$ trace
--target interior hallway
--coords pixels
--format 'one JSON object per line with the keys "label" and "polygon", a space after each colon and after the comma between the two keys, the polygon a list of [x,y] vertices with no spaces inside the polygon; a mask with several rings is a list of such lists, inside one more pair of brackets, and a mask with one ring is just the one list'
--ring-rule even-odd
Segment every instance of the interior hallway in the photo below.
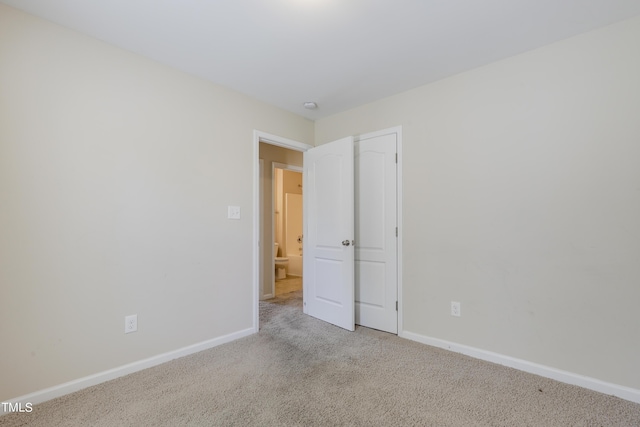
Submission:
{"label": "interior hallway", "polygon": [[302,290],[302,277],[298,276],[292,276],[288,275],[285,279],[276,280],[275,285],[275,296],[277,296],[295,291]]}

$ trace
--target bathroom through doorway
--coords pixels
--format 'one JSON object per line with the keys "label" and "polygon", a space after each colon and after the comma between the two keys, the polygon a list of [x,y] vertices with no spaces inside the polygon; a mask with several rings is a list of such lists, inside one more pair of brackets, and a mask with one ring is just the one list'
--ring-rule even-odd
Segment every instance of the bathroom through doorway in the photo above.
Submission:
{"label": "bathroom through doorway", "polygon": [[259,262],[257,278],[258,284],[256,301],[270,299],[282,294],[299,290],[302,295],[303,281],[302,261],[303,225],[302,198],[302,189],[303,151],[311,147],[298,143],[301,149],[293,142],[289,144],[266,137],[260,137],[257,146],[257,162],[259,177],[257,184],[258,196],[257,222],[259,247],[256,256]]}
{"label": "bathroom through doorway", "polygon": [[274,288],[275,296],[295,291],[302,291],[303,269],[303,190],[302,167],[274,162],[272,175],[273,179],[273,201],[274,213],[273,218],[274,264]]}

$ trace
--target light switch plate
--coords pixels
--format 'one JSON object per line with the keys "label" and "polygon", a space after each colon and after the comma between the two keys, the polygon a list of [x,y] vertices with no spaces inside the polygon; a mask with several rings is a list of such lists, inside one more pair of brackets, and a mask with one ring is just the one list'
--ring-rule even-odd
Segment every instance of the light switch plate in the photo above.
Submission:
{"label": "light switch plate", "polygon": [[240,207],[238,206],[228,206],[228,219],[240,219],[241,215],[240,214]]}

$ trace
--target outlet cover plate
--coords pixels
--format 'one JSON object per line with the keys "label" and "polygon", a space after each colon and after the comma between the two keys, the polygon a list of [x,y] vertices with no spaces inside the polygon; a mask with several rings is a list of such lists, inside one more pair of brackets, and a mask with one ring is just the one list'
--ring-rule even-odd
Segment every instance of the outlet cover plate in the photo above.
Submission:
{"label": "outlet cover plate", "polygon": [[461,315],[461,309],[460,302],[452,301],[451,302],[451,315],[456,317],[460,317]]}
{"label": "outlet cover plate", "polygon": [[125,316],[125,334],[135,332],[137,331],[137,315],[128,315],[130,316]]}

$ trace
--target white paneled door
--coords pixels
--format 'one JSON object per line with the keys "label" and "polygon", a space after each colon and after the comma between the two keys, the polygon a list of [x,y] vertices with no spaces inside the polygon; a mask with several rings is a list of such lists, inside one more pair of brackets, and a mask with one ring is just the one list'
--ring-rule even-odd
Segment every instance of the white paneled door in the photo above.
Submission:
{"label": "white paneled door", "polygon": [[354,269],[354,153],[353,136],[310,149],[304,153],[304,205],[306,234],[304,238],[304,289],[303,296],[304,312],[312,316],[351,331],[355,330]]}
{"label": "white paneled door", "polygon": [[398,333],[398,221],[397,132],[361,137],[355,145],[351,137],[343,139],[308,150],[304,155],[305,244],[304,249],[304,313],[352,331],[356,324],[396,334]]}
{"label": "white paneled door", "polygon": [[392,133],[359,140],[355,145],[355,306],[356,324],[396,334],[398,330],[397,290],[397,192],[396,133]]}

